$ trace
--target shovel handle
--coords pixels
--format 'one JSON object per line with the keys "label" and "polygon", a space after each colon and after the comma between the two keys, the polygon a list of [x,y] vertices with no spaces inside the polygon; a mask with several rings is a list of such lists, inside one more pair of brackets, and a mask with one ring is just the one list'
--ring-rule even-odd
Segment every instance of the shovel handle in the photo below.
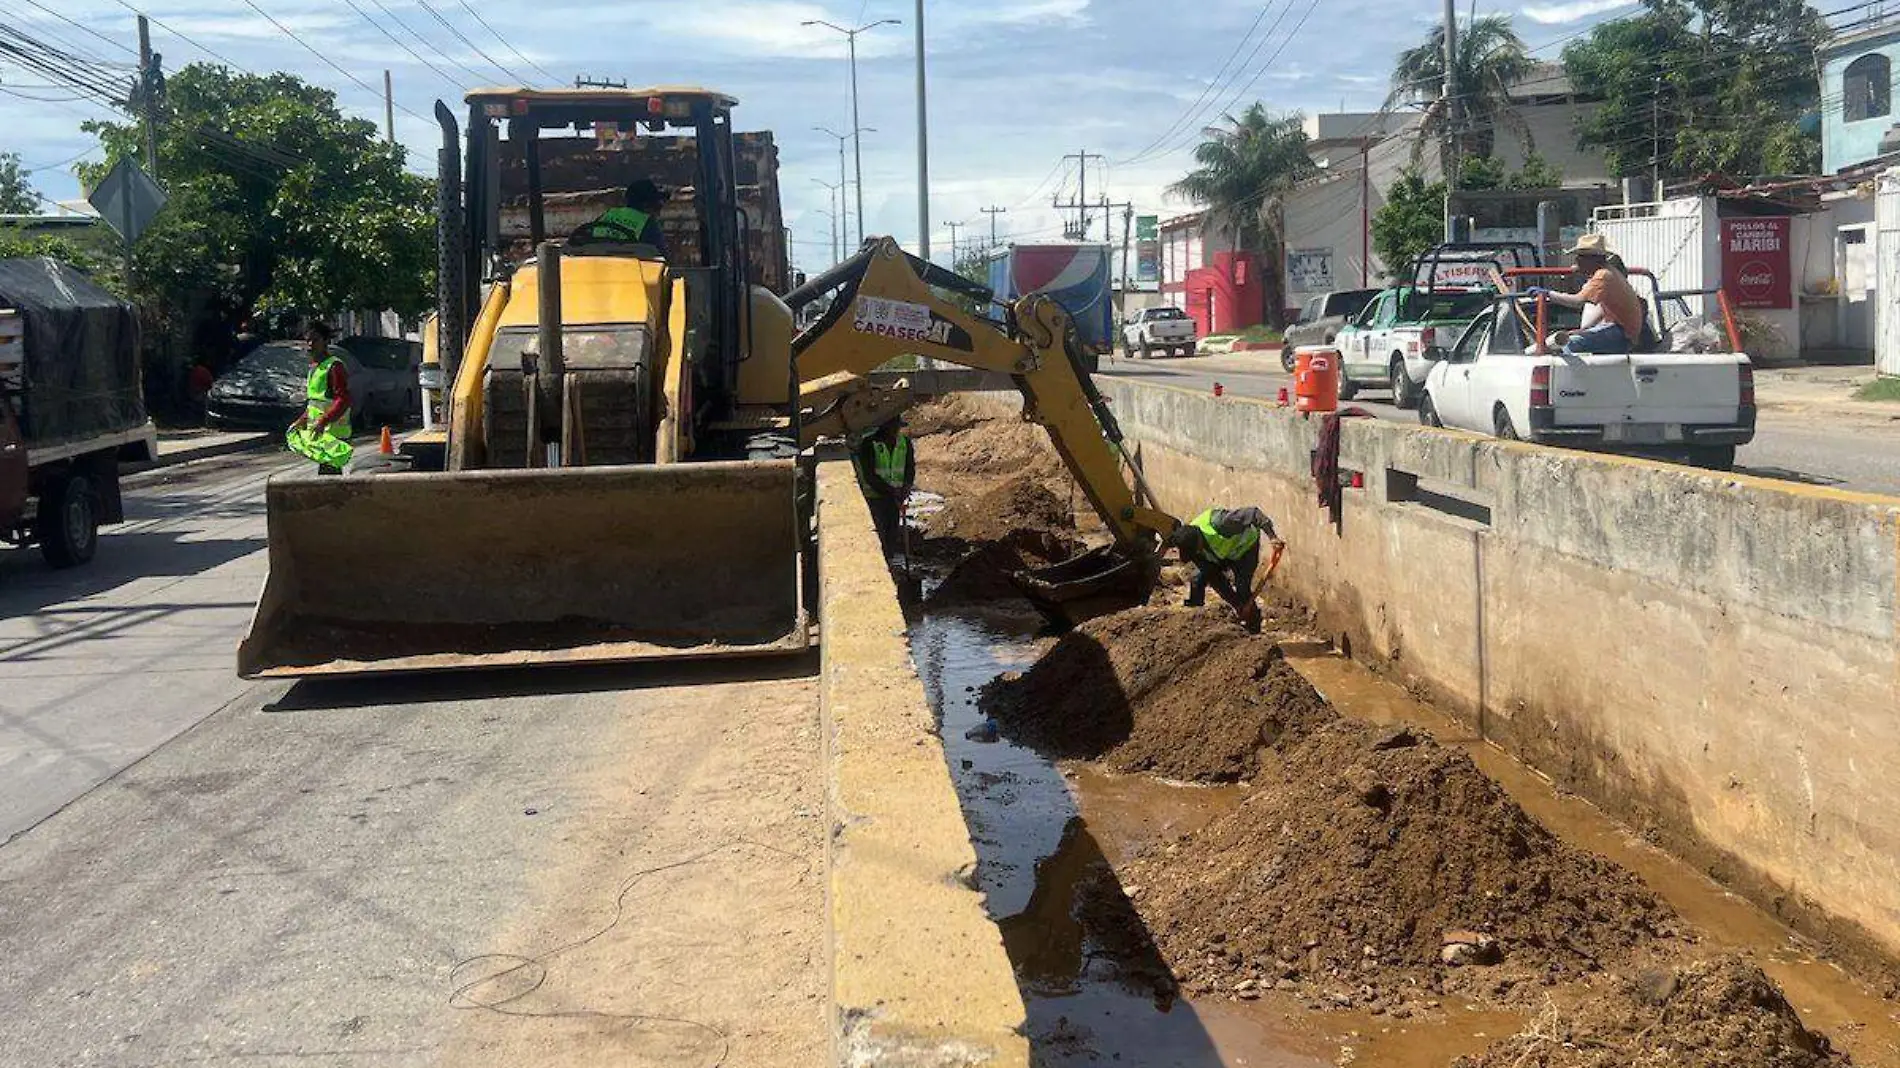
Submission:
{"label": "shovel handle", "polygon": [[1279,543],[1274,546],[1267,571],[1255,583],[1251,592],[1254,596],[1269,583],[1282,560],[1285,550],[1285,543]]}

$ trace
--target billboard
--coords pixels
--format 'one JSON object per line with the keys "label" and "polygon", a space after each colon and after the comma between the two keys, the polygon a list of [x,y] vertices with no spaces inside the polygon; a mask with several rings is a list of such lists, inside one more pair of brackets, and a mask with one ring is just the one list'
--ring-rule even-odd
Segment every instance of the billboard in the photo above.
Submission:
{"label": "billboard", "polygon": [[1333,265],[1333,248],[1309,248],[1305,249],[1289,249],[1287,253],[1287,280],[1289,293],[1320,293],[1334,290]]}
{"label": "billboard", "polygon": [[1143,285],[1159,283],[1160,278],[1160,246],[1158,230],[1158,215],[1143,215],[1136,218],[1136,260],[1135,283]]}
{"label": "billboard", "polygon": [[1749,309],[1787,309],[1793,307],[1793,290],[1791,252],[1791,219],[1787,217],[1722,218],[1722,285],[1735,307]]}

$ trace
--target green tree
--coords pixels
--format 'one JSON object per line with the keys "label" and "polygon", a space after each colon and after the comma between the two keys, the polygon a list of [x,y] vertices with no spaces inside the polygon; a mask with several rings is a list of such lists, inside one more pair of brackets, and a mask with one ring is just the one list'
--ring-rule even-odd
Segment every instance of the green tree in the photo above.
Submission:
{"label": "green tree", "polygon": [[[1532,132],[1511,101],[1509,87],[1525,78],[1536,67],[1523,40],[1515,33],[1508,15],[1487,15],[1473,20],[1458,33],[1455,82],[1462,105],[1462,121],[1457,130],[1458,155],[1462,158],[1492,156],[1500,128],[1513,134],[1528,152],[1533,148]],[[1408,100],[1428,100],[1414,157],[1415,164],[1427,143],[1445,145],[1450,116],[1442,95],[1445,72],[1444,26],[1434,26],[1423,43],[1401,53],[1394,68],[1386,104],[1388,108]]]}
{"label": "green tree", "polygon": [[[403,171],[404,151],[381,140],[373,123],[343,117],[332,93],[289,74],[249,75],[218,66],[192,65],[170,77],[158,149],[170,204],[136,247],[134,296],[160,326],[183,326],[172,317],[200,308],[223,320],[224,332],[255,313],[329,313],[347,309],[389,309],[405,315],[419,314],[432,302],[434,260],[432,183]],[[143,140],[136,124],[95,121],[85,127],[100,138],[108,159],[81,169],[81,178],[96,182],[116,159],[140,154]]]}
{"label": "green tree", "polygon": [[1495,156],[1465,156],[1460,160],[1459,188],[1465,190],[1493,190],[1504,188],[1508,177],[1503,163]]}
{"label": "green tree", "polygon": [[1563,171],[1548,162],[1541,154],[1534,152],[1528,155],[1519,171],[1506,180],[1506,188],[1517,190],[1551,189],[1561,187],[1563,182]]}
{"label": "green tree", "polygon": [[1588,37],[1566,47],[1562,61],[1575,90],[1601,102],[1577,127],[1580,144],[1602,150],[1614,175],[1649,174],[1659,145],[1662,177],[1681,179],[1716,173],[1746,177],[1761,174],[1814,172],[1819,166],[1819,135],[1803,130],[1803,120],[1817,114],[1821,99],[1813,64],[1814,48],[1828,33],[1822,17],[1803,0],[1646,0],[1643,13],[1598,24]]}
{"label": "green tree", "polygon": [[1443,239],[1446,187],[1442,182],[1426,183],[1416,171],[1407,170],[1386,192],[1385,202],[1374,214],[1371,227],[1373,243],[1389,277],[1400,277],[1419,256]]}
{"label": "green tree", "polygon": [[1280,209],[1285,195],[1301,180],[1318,172],[1308,153],[1301,113],[1272,114],[1257,102],[1239,116],[1226,115],[1222,126],[1208,128],[1194,154],[1198,166],[1170,187],[1170,194],[1207,207],[1210,223],[1233,234],[1236,249],[1254,252],[1264,266],[1265,318],[1275,326],[1284,325],[1284,256]]}
{"label": "green tree", "polygon": [[15,153],[0,153],[0,214],[32,214],[39,211],[39,197],[28,182],[31,173],[23,169],[19,156]]}

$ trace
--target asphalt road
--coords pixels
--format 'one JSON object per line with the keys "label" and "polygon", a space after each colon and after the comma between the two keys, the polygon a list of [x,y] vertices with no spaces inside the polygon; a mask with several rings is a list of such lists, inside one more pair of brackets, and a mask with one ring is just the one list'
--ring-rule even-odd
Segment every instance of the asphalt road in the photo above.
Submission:
{"label": "asphalt road", "polygon": [[[1737,472],[1863,492],[1900,495],[1900,422],[1826,417],[1809,412],[1785,414],[1775,411],[1772,397],[1763,392],[1763,407],[1755,440],[1738,451]],[[1149,360],[1104,357],[1101,374],[1210,392],[1216,381],[1232,395],[1273,399],[1281,388],[1291,388],[1291,377],[1280,368],[1277,354]],[[1367,390],[1349,402],[1382,418],[1416,422],[1416,413],[1399,409],[1386,402],[1386,390]]]}
{"label": "asphalt road", "polygon": [[105,533],[91,566],[55,573],[32,551],[0,550],[0,954],[0,1064],[43,1065],[807,1064],[822,1059],[825,1032],[822,785],[814,660],[461,676],[389,681],[247,684],[234,676],[234,654],[264,572],[263,480],[291,463],[260,454],[171,470],[127,490],[131,522]]}

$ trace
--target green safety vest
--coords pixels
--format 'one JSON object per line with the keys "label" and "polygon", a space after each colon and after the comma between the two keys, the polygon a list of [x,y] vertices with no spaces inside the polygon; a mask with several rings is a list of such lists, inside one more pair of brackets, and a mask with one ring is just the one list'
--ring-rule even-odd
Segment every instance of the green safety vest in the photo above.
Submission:
{"label": "green safety vest", "polygon": [[1190,524],[1200,531],[1212,556],[1217,560],[1226,561],[1238,560],[1259,544],[1260,532],[1257,528],[1249,527],[1237,535],[1229,536],[1220,535],[1216,528],[1216,509],[1208,509],[1193,519]]}
{"label": "green safety vest", "polygon": [[895,446],[887,446],[880,441],[872,441],[877,476],[887,484],[893,486],[900,486],[904,484],[910,447],[909,438],[900,435]]}
{"label": "green safety vest", "polygon": [[612,239],[620,236],[618,232],[624,230],[626,234],[624,240],[631,242],[637,241],[643,233],[651,217],[646,213],[630,207],[611,208],[596,221],[596,225],[606,224],[614,229],[615,233],[611,235],[598,235]]}
{"label": "green safety vest", "polygon": [[311,428],[327,411],[334,398],[329,386],[329,371],[338,361],[337,355],[331,354],[311,368],[306,383],[307,402],[306,409],[307,425],[290,429],[286,436],[287,443],[292,450],[314,461],[336,469],[345,468],[354,453],[348,439],[351,433],[350,415],[347,411],[320,434],[311,434]]}
{"label": "green safety vest", "polygon": [[[312,427],[327,412],[334,398],[331,392],[329,378],[331,368],[340,360],[333,352],[312,368],[307,379],[307,417]],[[339,418],[325,429],[325,433],[347,440],[351,434],[350,413],[346,410]]]}

